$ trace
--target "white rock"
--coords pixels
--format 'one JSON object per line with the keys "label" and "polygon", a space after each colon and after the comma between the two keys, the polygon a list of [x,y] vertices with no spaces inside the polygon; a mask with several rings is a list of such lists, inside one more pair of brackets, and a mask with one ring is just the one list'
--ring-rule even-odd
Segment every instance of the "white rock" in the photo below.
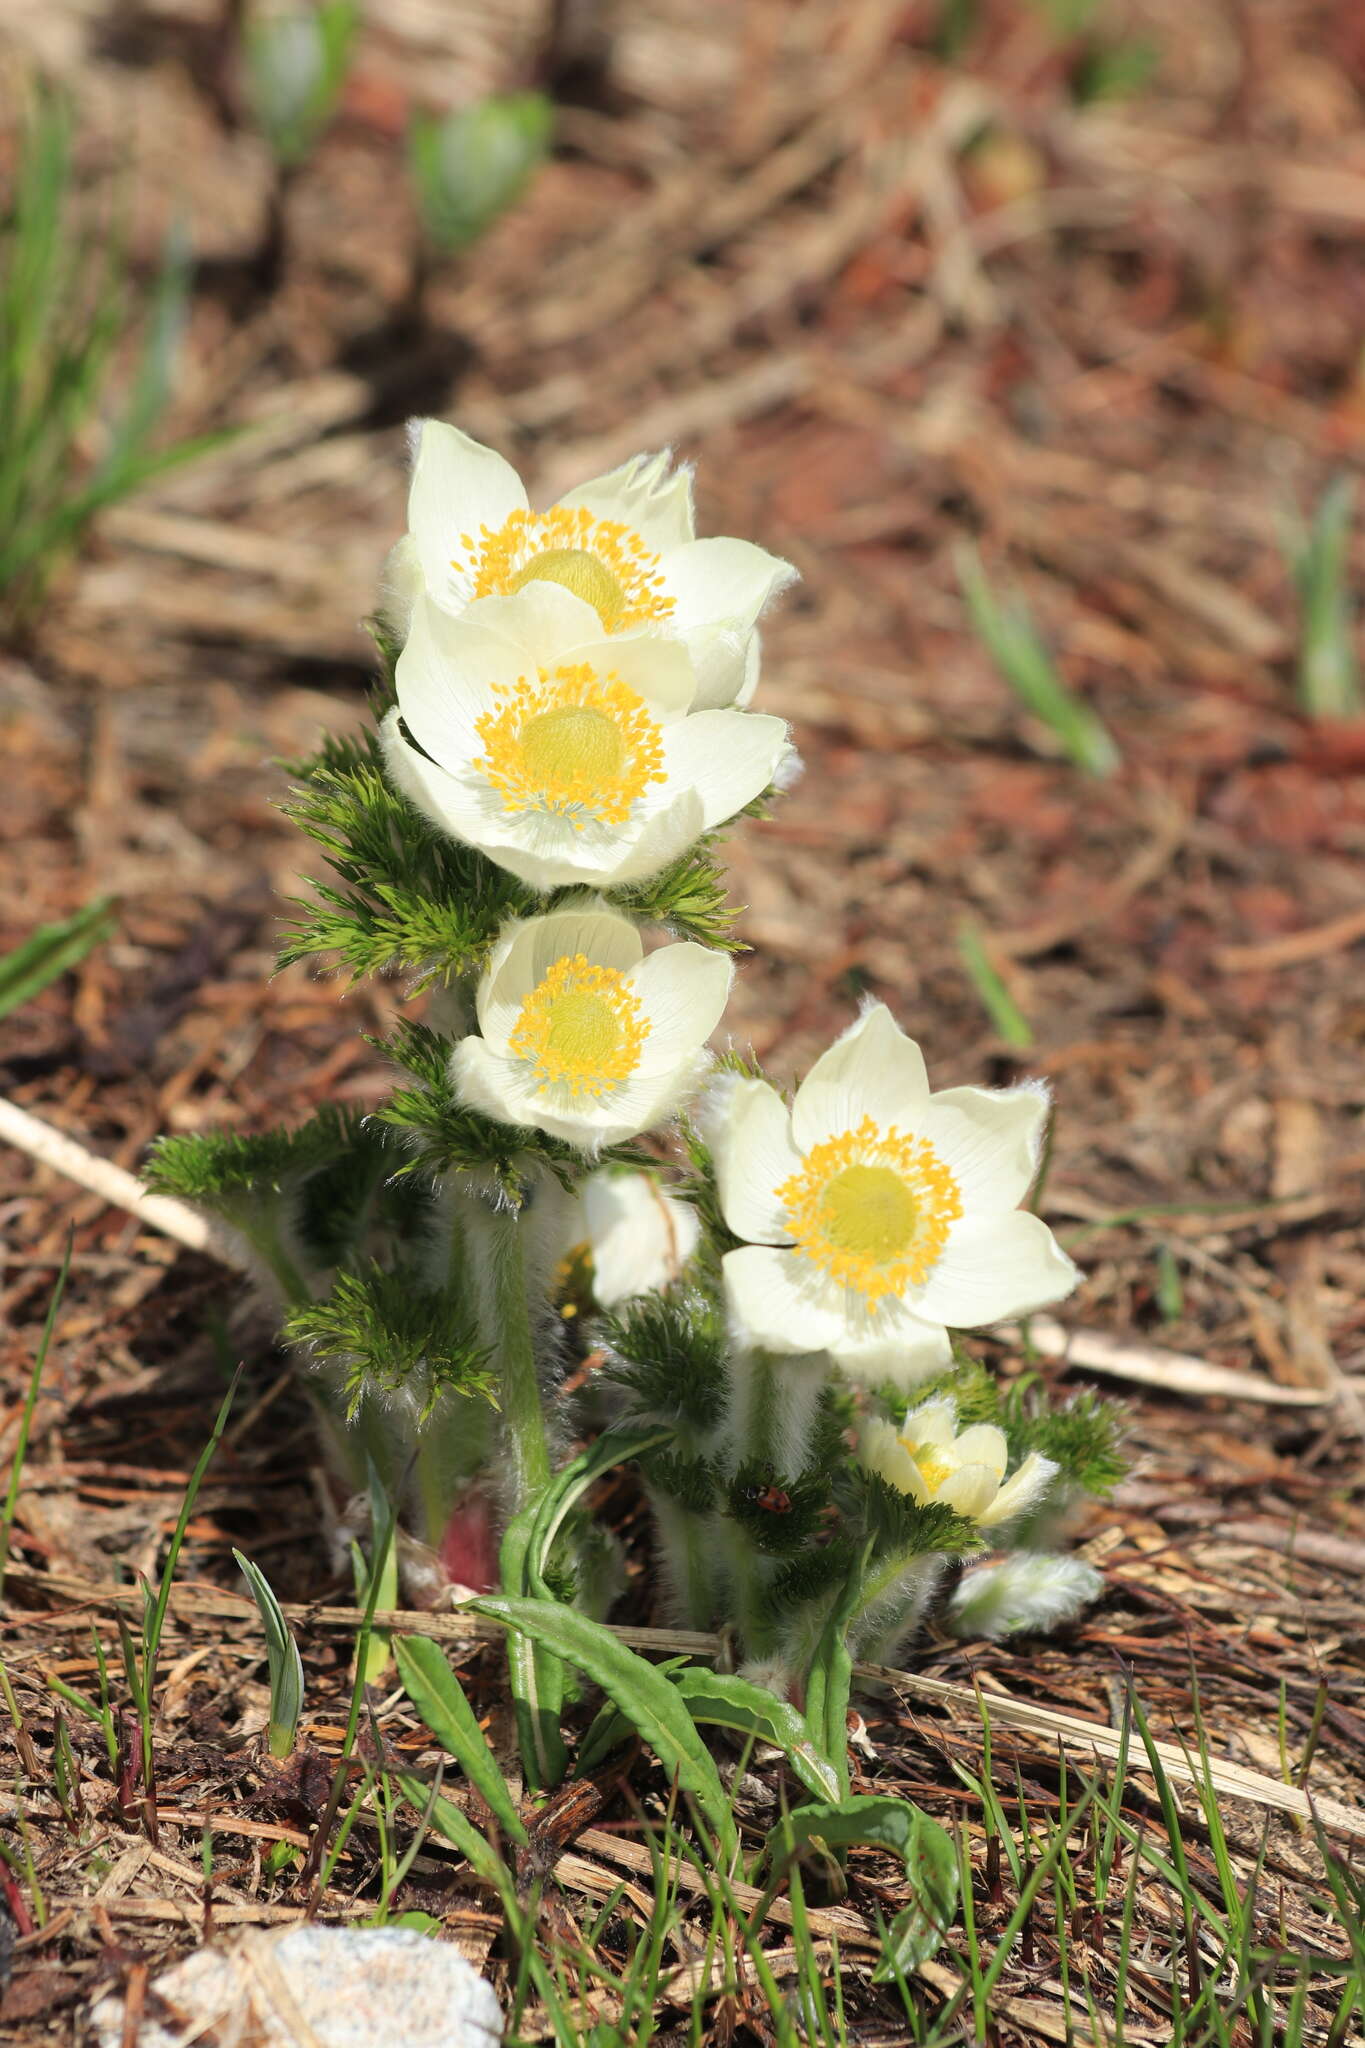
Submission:
{"label": "white rock", "polygon": [[[218,2038],[262,2048],[494,2048],[502,2036],[502,2016],[492,1988],[453,1947],[403,1928],[361,1929],[297,1926],[276,1937],[254,1932],[230,1946],[203,1948],[149,1983],[136,2048],[186,2048],[209,2028],[222,2029]],[[100,2048],[122,2048],[125,2005],[122,1994],[109,1994],[96,2003],[90,2018]]]}

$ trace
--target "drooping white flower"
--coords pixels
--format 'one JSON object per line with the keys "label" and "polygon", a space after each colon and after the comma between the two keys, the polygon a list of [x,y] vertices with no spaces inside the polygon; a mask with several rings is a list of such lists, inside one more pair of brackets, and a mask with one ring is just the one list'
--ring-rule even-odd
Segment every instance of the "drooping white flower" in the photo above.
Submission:
{"label": "drooping white flower", "polygon": [[705,832],[734,816],[776,779],[790,752],[784,721],[731,709],[693,710],[696,678],[685,646],[652,633],[608,638],[592,605],[554,582],[534,580],[518,596],[481,598],[456,618],[419,596],[396,674],[398,706],[383,726],[386,760],[399,785],[436,824],[539,889],[574,885],[617,886],[655,873]]}
{"label": "drooping white flower", "polygon": [[511,924],[501,935],[476,995],[479,1036],[465,1037],[452,1055],[452,1073],[459,1096],[468,1105],[500,1121],[539,1128],[588,1150],[638,1134],[669,1114],[694,1090],[707,1066],[704,1045],[726,1006],[733,969],[724,955],[693,943],[668,944],[646,956],[637,926],[592,900],[571,908]]}
{"label": "drooping white flower", "polygon": [[1044,1223],[1018,1208],[1034,1177],[1048,1109],[1045,1091],[1029,1085],[998,1091],[965,1086],[931,1095],[921,1053],[882,1005],[873,1006],[817,1061],[789,1107],[761,1080],[720,1078],[701,1115],[715,1157],[721,1201],[729,1227],[747,1243],[723,1259],[727,1298],[733,1320],[749,1345],[781,1354],[827,1350],[853,1375],[912,1383],[950,1362],[949,1327],[979,1327],[1039,1308],[1069,1294],[1079,1276]]}
{"label": "drooping white flower", "polygon": [[1010,1521],[1040,1501],[1058,1471],[1055,1463],[1036,1452],[1029,1452],[1017,1471],[1006,1481],[1009,1452],[1005,1433],[993,1424],[974,1424],[958,1432],[955,1406],[950,1399],[934,1399],[909,1412],[900,1428],[883,1419],[865,1418],[859,1429],[860,1461],[900,1492],[923,1504],[940,1502],[986,1530]]}
{"label": "drooping white flower", "polygon": [[796,575],[790,565],[749,542],[727,537],[696,539],[690,471],[670,468],[668,452],[638,457],[566,494],[546,512],[532,511],[522,480],[503,458],[446,423],[429,419],[414,423],[415,459],[408,506],[409,533],[387,573],[399,625],[416,564],[422,586],[437,606],[454,615],[481,597],[514,595],[536,581],[569,590],[593,608],[603,632],[615,636],[646,629],[672,636],[688,649],[697,677],[697,710],[748,702],[759,673],[756,622],[768,601]]}
{"label": "drooping white flower", "polygon": [[593,1271],[592,1292],[599,1305],[608,1309],[640,1295],[664,1289],[676,1281],[699,1243],[701,1223],[695,1207],[668,1194],[656,1176],[643,1170],[602,1168],[588,1177],[581,1191],[582,1236],[590,1248]]}

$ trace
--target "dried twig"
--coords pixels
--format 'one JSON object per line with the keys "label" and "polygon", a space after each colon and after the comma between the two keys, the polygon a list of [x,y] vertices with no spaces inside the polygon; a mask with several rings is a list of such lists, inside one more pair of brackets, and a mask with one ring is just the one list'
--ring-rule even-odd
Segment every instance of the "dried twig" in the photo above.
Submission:
{"label": "dried twig", "polygon": [[206,1252],[238,1271],[253,1271],[254,1263],[246,1241],[227,1224],[207,1217],[175,1198],[149,1193],[134,1176],[0,1096],[0,1137],[153,1229],[197,1251]]}

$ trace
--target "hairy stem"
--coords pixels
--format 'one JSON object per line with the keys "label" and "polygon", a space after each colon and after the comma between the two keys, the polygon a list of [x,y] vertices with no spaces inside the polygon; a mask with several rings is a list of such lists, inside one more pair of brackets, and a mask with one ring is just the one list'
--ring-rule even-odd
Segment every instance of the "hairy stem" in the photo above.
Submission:
{"label": "hairy stem", "polygon": [[493,1308],[496,1335],[494,1356],[511,1479],[512,1511],[517,1512],[548,1484],[552,1470],[533,1339],[522,1242],[522,1222],[517,1214],[503,1211],[492,1218]]}

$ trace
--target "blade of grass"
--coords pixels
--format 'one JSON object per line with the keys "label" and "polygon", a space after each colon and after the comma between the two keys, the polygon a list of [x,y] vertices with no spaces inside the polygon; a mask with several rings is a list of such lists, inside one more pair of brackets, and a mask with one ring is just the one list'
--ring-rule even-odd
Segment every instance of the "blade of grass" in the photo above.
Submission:
{"label": "blade of grass", "polygon": [[1100,778],[1113,774],[1120,765],[1120,755],[1111,735],[1091,707],[1065,685],[1021,600],[1001,601],[993,592],[975,550],[964,546],[955,552],[955,567],[973,628],[1003,678],[1023,706],[1052,730],[1067,756],[1085,772]]}
{"label": "blade of grass", "polygon": [[957,928],[957,947],[959,958],[998,1037],[1007,1045],[1017,1050],[1029,1050],[1034,1043],[1033,1033],[989,955],[980,929],[971,919],[962,919]]}
{"label": "blade of grass", "polygon": [[0,1020],[38,995],[48,985],[82,961],[98,945],[110,937],[113,927],[113,899],[104,895],[66,919],[41,926],[31,937],[0,959]]}

